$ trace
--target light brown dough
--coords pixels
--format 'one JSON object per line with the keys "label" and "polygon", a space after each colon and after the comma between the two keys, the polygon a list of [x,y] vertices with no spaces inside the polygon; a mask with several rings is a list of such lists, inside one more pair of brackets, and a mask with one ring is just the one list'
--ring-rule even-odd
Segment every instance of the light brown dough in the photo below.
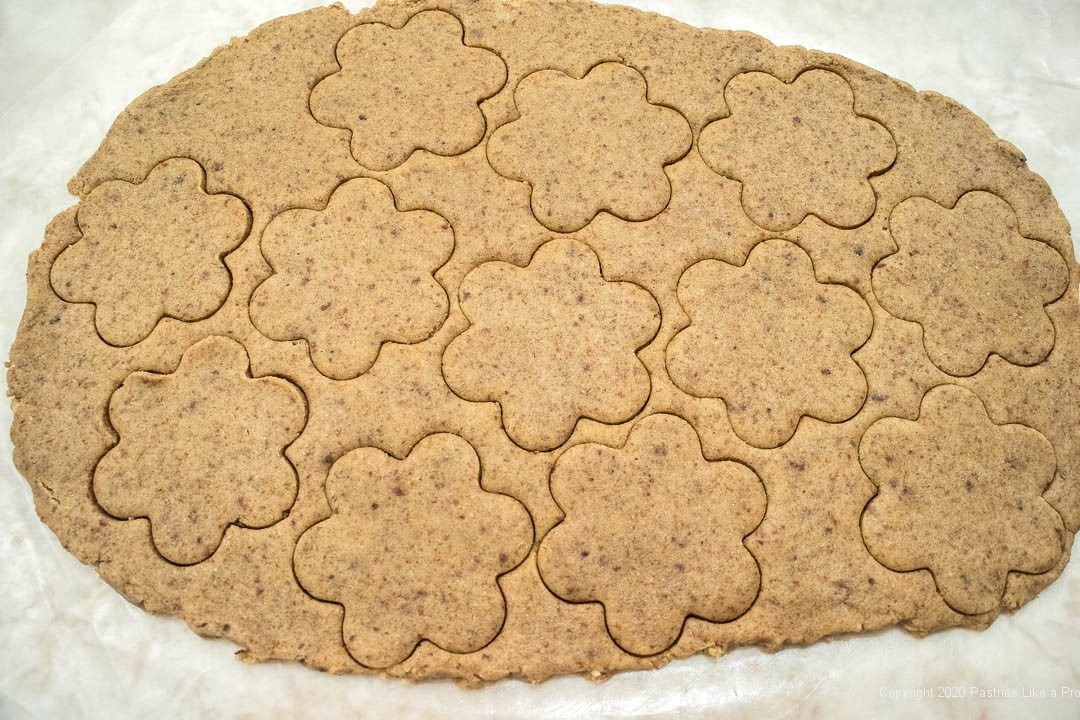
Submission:
{"label": "light brown dough", "polygon": [[196,163],[182,158],[164,160],[140,183],[134,185],[118,179],[96,187],[79,207],[78,222],[83,237],[58,256],[50,276],[55,290],[66,301],[95,303],[95,327],[102,338],[113,345],[132,345],[146,338],[163,316],[194,322],[210,315],[223,304],[232,280],[221,258],[241,243],[248,231],[250,217],[242,201],[228,194],[207,195],[203,188],[203,171]]}
{"label": "light brown dough", "polygon": [[[859,455],[866,473],[879,486],[879,494],[868,506],[862,518],[863,535],[872,554],[893,570],[908,571],[929,568],[945,601],[959,612],[975,614],[991,611],[1000,600],[1010,570],[1039,575],[1053,567],[1061,555],[1065,532],[1061,517],[1042,496],[1054,475],[1054,456],[1049,441],[1035,430],[1018,424],[999,426],[991,421],[977,395],[952,385],[941,385],[925,394],[917,421],[889,417],[874,424],[863,437]],[[985,518],[981,523],[970,522],[975,517]]]}
{"label": "light brown dough", "polygon": [[667,369],[675,384],[692,396],[723,398],[734,430],[741,438],[758,447],[776,447],[790,438],[804,414],[835,423],[848,419],[862,406],[866,394],[863,373],[850,356],[870,335],[872,316],[864,301],[851,288],[817,282],[810,257],[796,245],[782,240],[767,240],[754,247],[742,268],[706,259],[688,268],[679,281],[678,299],[690,317],[690,325],[673,338],[667,349]]}
{"label": "light brown dough", "polygon": [[352,154],[360,164],[375,170],[388,170],[404,162],[417,148],[443,155],[458,155],[479,143],[484,136],[485,122],[477,104],[499,91],[507,73],[498,55],[481,48],[462,46],[462,25],[453,15],[440,11],[426,11],[413,16],[401,30],[377,23],[360,24],[348,32],[337,44],[336,56],[342,70],[325,78],[311,92],[311,110],[316,119],[326,125],[350,129]]}
{"label": "light brown dough", "polygon": [[657,303],[644,289],[629,283],[612,283],[603,278],[596,256],[588,246],[574,240],[556,240],[542,246],[525,269],[502,263],[486,263],[465,277],[461,287],[461,307],[472,326],[449,344],[443,357],[443,373],[450,388],[469,401],[499,401],[506,433],[517,443],[529,450],[549,450],[565,443],[580,418],[586,417],[613,424],[630,419],[643,407],[649,395],[649,376],[634,352],[654,337],[660,321]]}
{"label": "light brown dough", "polygon": [[499,128],[490,138],[487,157],[496,171],[510,178],[527,182],[531,189],[533,214],[545,227],[565,233],[583,228],[601,209],[628,220],[644,220],[659,214],[670,198],[670,186],[662,168],[686,153],[692,140],[689,125],[675,110],[648,103],[645,78],[630,66],[610,62],[597,65],[579,80],[556,70],[544,70],[523,78],[513,94],[520,118]]}
{"label": "light brown dough", "polygon": [[454,250],[453,232],[443,218],[429,211],[398,212],[389,188],[372,179],[354,179],[340,186],[323,211],[291,210],[277,216],[264,230],[260,250],[276,272],[254,290],[250,307],[252,323],[273,340],[306,340],[314,366],[330,378],[349,379],[369,370],[384,342],[416,343],[429,338],[446,319],[449,302],[445,291],[432,276]]}
{"label": "light brown dough", "polygon": [[109,422],[121,438],[93,469],[93,496],[105,511],[120,519],[147,518],[155,549],[168,561],[187,565],[205,560],[216,550],[229,524],[262,529],[282,519],[296,499],[296,471],[283,455],[283,449],[297,437],[305,422],[304,398],[295,386],[279,378],[250,378],[244,346],[227,338],[209,337],[187,350],[175,372],[164,375],[133,373],[112,396],[109,408]]}
{"label": "light brown dough", "polygon": [[766,229],[780,231],[795,227],[810,213],[837,227],[854,227],[871,218],[877,201],[868,177],[889,167],[895,156],[895,144],[884,125],[853,112],[853,93],[841,75],[815,68],[801,74],[789,85],[766,73],[758,72],[735,76],[725,88],[725,98],[731,115],[702,129],[699,146],[704,159],[717,172],[743,182],[742,204],[749,218]]}
{"label": "light brown dough", "polygon": [[992,352],[1017,365],[1032,365],[1043,361],[1054,345],[1055,327],[1043,308],[1062,294],[1068,284],[1068,267],[1058,252],[1044,242],[1022,236],[1018,230],[1014,211],[1003,200],[987,192],[974,191],[963,195],[950,210],[924,198],[913,198],[897,206],[889,221],[899,249],[876,265],[873,276],[875,292],[885,308],[901,318],[918,322],[922,326],[927,354],[943,371],[953,375],[969,375],[978,371]]}
{"label": "light brown dough", "polygon": [[635,424],[624,447],[616,449],[596,444],[583,444],[561,455],[551,473],[551,492],[566,514],[564,521],[545,536],[537,555],[541,575],[554,593],[572,602],[601,601],[608,629],[619,646],[639,655],[653,655],[674,644],[688,615],[725,623],[745,611],[757,596],[760,580],[758,566],[741,542],[765,515],[766,499],[760,481],[750,468],[732,461],[705,461],[693,426],[672,415],[653,415]]}
{"label": "light brown dough", "polygon": [[294,560],[299,584],[318,598],[341,603],[345,611],[343,631],[346,646],[357,661],[370,667],[387,667],[404,661],[424,638],[451,652],[464,653],[478,650],[495,638],[504,620],[504,601],[495,578],[522,562],[533,540],[529,518],[523,506],[510,498],[483,492],[479,486],[480,462],[474,450],[458,436],[445,434],[426,437],[401,461],[368,447],[347,453],[333,465],[325,487],[333,515],[312,527],[299,538]]}
{"label": "light brown dough", "polygon": [[272,21],[134,101],[69,185],[79,204],[56,217],[29,262],[27,308],[9,359],[15,460],[33,490],[38,513],[72,553],[146,610],[182,616],[197,633],[235,640],[245,661],[296,660],[324,670],[478,682],[580,673],[594,677],[748,645],[778,647],[898,625],[918,634],[955,626],[980,628],[1031,600],[1063,571],[1080,521],[1079,275],[1066,222],[1050,191],[1015,149],[962,107],[839,57],[582,0],[387,0],[355,16],[335,6]]}

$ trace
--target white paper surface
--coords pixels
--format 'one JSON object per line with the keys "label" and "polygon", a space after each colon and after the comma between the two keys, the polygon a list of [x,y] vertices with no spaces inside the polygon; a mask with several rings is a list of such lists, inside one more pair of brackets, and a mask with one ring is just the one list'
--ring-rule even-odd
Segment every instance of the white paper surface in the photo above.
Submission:
{"label": "white paper surface", "polygon": [[[247,667],[233,659],[234,644],[197,638],[179,619],[151,616],[133,607],[67,553],[34,514],[29,489],[11,464],[10,409],[5,400],[0,414],[0,718],[254,717],[553,718],[606,717],[853,717],[1014,717],[1071,718],[1080,716],[1080,570],[1075,559],[1057,582],[1015,616],[1003,617],[983,634],[956,629],[918,640],[896,630],[769,654],[753,649],[738,650],[719,660],[697,657],[651,672],[624,673],[600,684],[571,676],[535,686],[508,680],[471,692],[443,682],[414,685],[368,677],[333,677],[287,663]],[[226,0],[90,0],[52,3],[1,0],[0,22],[0,354],[11,346],[25,299],[25,263],[51,217],[72,203],[64,185],[102,140],[114,117],[139,93],[193,65],[217,46],[277,15],[306,9],[312,3],[293,0],[230,2]],[[1080,225],[1080,7],[1074,0],[952,3],[939,0],[730,0],[627,0],[629,4],[701,25],[753,31],[779,44],[796,44],[837,52],[925,89],[937,90],[965,104],[1026,154],[1031,168],[1046,178],[1075,229]],[[919,699],[909,694],[942,689],[967,697]],[[997,694],[1016,693],[1017,697],[972,697],[972,691]]]}

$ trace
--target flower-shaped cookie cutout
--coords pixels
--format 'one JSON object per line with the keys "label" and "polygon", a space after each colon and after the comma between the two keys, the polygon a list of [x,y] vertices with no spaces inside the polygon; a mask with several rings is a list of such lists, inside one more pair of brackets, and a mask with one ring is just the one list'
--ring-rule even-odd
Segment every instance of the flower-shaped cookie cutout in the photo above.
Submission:
{"label": "flower-shaped cookie cutout", "polygon": [[231,289],[231,277],[221,258],[240,244],[249,231],[249,210],[239,198],[226,194],[207,194],[204,190],[204,173],[196,161],[175,157],[158,164],[139,185],[115,179],[98,185],[80,204],[76,218],[83,237],[61,252],[51,269],[51,284],[56,293],[67,302],[94,303],[94,323],[102,340],[116,346],[134,345],[148,336],[163,316],[185,321],[198,321],[218,311]]}
{"label": "flower-shaped cookie cutout", "polygon": [[114,393],[109,405],[109,419],[120,441],[102,457],[93,474],[93,489],[97,502],[108,514],[121,519],[148,518],[154,547],[166,560],[178,564],[193,564],[209,558],[217,549],[229,524],[261,529],[282,519],[294,502],[297,488],[297,474],[282,452],[299,435],[307,420],[304,396],[294,385],[278,377],[252,378],[248,373],[249,359],[243,346],[227,337],[213,336],[190,346],[172,374],[133,372]]}
{"label": "flower-shaped cookie cutout", "polygon": [[1055,329],[1044,307],[1061,296],[1068,284],[1069,269],[1062,257],[1049,244],[1020,235],[1015,212],[1003,199],[984,191],[967,192],[950,210],[924,198],[912,198],[895,207],[890,218],[890,230],[899,250],[877,263],[872,276],[874,291],[883,307],[896,316],[922,325],[926,352],[935,365],[951,375],[969,375],[978,371],[992,352],[1017,365],[1033,365],[1043,361],[1054,345]]}
{"label": "flower-shaped cookie cutout", "polygon": [[943,600],[958,613],[977,614],[993,611],[1001,604],[1009,571],[1038,574],[1053,569],[1063,551],[1065,534],[1062,518],[1042,496],[1057,469],[1053,446],[1042,434],[1025,425],[994,425],[977,395],[955,385],[940,385],[925,394],[917,421],[886,417],[870,426],[860,443],[860,460],[866,473],[878,487],[878,493],[866,507],[861,522],[863,538],[871,554],[886,567],[898,571],[930,569]]}
{"label": "flower-shaped cookie cutout", "polygon": [[626,220],[644,220],[658,215],[670,201],[670,184],[663,168],[683,156],[691,146],[692,136],[688,122],[675,110],[648,102],[644,77],[634,69],[618,63],[602,63],[579,80],[556,70],[541,70],[522,79],[513,96],[521,117],[497,129],[488,140],[487,153],[492,167],[501,175],[530,184],[533,215],[547,228],[561,232],[574,232],[589,223],[602,209]]}
{"label": "flower-shaped cookie cutout", "polygon": [[558,239],[542,245],[525,268],[502,262],[487,262],[469,273],[461,283],[460,304],[472,325],[449,344],[443,357],[443,373],[449,387],[468,401],[499,401],[505,430],[511,439],[528,450],[550,450],[566,442],[582,416],[610,424],[629,420],[645,405],[651,390],[649,373],[635,353],[655,336],[660,322],[659,307],[651,295],[639,286],[626,282],[609,282],[603,277],[597,256],[588,246],[571,239]]}
{"label": "flower-shaped cookie cutout", "polygon": [[262,253],[276,272],[254,291],[249,309],[253,324],[273,340],[306,339],[313,364],[323,374],[334,379],[350,379],[367,371],[375,361],[383,342],[416,343],[428,338],[444,323],[449,307],[448,296],[432,274],[447,261],[454,247],[454,233],[445,219],[430,210],[397,211],[390,189],[373,179],[354,179],[337,188],[324,210],[293,209],[276,216],[267,226],[261,240]]}
{"label": "flower-shaped cookie cutout", "polygon": [[505,616],[505,604],[496,578],[520,564],[532,546],[532,526],[527,510],[513,498],[484,491],[480,485],[480,461],[470,444],[456,435],[438,434],[423,438],[402,461],[371,447],[348,452],[333,465],[325,485],[332,516],[312,526],[298,540],[293,565],[300,585],[315,597],[341,604],[344,609],[343,640],[350,654],[365,667],[384,668],[404,661],[424,638],[450,652],[467,653],[483,648],[500,632]]}
{"label": "flower-shaped cookie cutout", "polygon": [[796,227],[810,213],[827,223],[845,228],[860,225],[872,216],[876,206],[876,195],[867,178],[888,168],[895,158],[896,145],[886,127],[853,111],[854,93],[842,76],[818,68],[802,73],[790,84],[763,72],[744,73],[731,79],[725,89],[725,98],[731,115],[705,126],[699,138],[699,149],[706,163],[716,172],[743,182],[742,202],[745,213],[757,224],[774,232]]}
{"label": "flower-shaped cookie cutout", "polygon": [[669,375],[678,388],[694,396],[723,398],[735,433],[749,444],[766,448],[777,447],[792,437],[802,416],[807,415],[832,423],[847,420],[860,410],[866,396],[866,378],[850,355],[870,337],[873,314],[857,292],[843,285],[817,282],[811,259],[801,248],[787,241],[773,239],[756,245],[741,268],[716,260],[703,260],[685,271],[678,284],[678,299],[690,318],[690,325],[671,339],[666,358]]}
{"label": "flower-shaped cookie cutout", "polygon": [[374,170],[389,170],[403,163],[418,148],[442,155],[458,155],[479,144],[487,126],[478,103],[496,94],[506,82],[506,68],[500,58],[489,50],[463,45],[463,27],[453,15],[437,10],[417,13],[400,30],[378,23],[361,24],[343,35],[337,46],[337,60],[342,69],[316,85],[310,95],[310,110],[319,123],[352,131],[351,152],[359,163]]}
{"label": "flower-shaped cookie cutout", "polygon": [[688,615],[714,622],[730,621],[744,612],[755,600],[761,579],[757,563],[743,542],[765,516],[766,496],[762,483],[751,469],[735,461],[708,461],[703,457],[697,433],[686,421],[671,415],[652,415],[637,423],[621,449],[592,443],[572,447],[558,458],[551,475],[551,491],[567,517],[543,538],[537,554],[542,579],[555,594],[571,602],[597,601],[603,604],[608,631],[619,647],[641,656],[659,653],[677,641]]}

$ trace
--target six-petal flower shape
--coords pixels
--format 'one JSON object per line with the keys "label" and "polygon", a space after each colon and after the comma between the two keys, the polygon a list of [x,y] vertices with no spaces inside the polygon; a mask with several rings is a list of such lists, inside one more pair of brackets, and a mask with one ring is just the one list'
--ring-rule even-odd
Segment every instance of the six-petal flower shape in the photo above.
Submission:
{"label": "six-petal flower shape", "polygon": [[423,149],[439,155],[462,154],[482,141],[486,124],[478,103],[500,91],[506,80],[506,68],[499,56],[489,50],[463,45],[463,26],[452,14],[437,10],[416,13],[400,30],[378,23],[362,24],[347,32],[337,44],[337,59],[342,69],[314,86],[309,103],[313,116],[322,124],[351,130],[351,150],[357,162],[374,170],[389,170],[405,162],[415,149]]}
{"label": "six-petal flower shape", "polygon": [[599,601],[603,606],[608,630],[615,642],[629,652],[644,655],[659,653],[677,641],[688,615],[714,622],[730,621],[746,610],[756,598],[761,578],[757,563],[742,541],[763,519],[767,500],[763,485],[751,468],[734,461],[706,461],[696,431],[685,421],[673,415],[652,415],[635,424],[624,447],[615,448],[593,443],[574,446],[559,457],[551,474],[550,489],[567,517],[544,537],[538,551],[539,571],[549,589],[570,602]]}
{"label": "six-petal flower shape", "polygon": [[453,231],[443,217],[426,210],[398,211],[388,187],[373,179],[354,179],[338,187],[324,210],[293,209],[276,216],[264,230],[261,243],[263,253],[275,272],[254,291],[249,308],[253,325],[273,340],[307,340],[312,362],[321,373],[335,379],[350,379],[367,371],[375,361],[383,342],[417,343],[431,336],[444,322],[450,305],[445,291],[432,275],[448,258],[454,246]]}
{"label": "six-petal flower shape", "polygon": [[306,421],[306,405],[302,393],[292,384],[278,377],[250,377],[248,356],[243,346],[227,337],[212,336],[188,348],[174,373],[164,374],[133,372],[114,393],[109,405],[109,419],[120,441],[102,457],[93,474],[93,491],[98,504],[108,513],[120,519],[148,518],[154,547],[167,561],[191,565],[209,558],[218,548],[230,523],[257,529],[281,521],[295,500],[298,476],[283,451],[300,433]]}
{"label": "six-petal flower shape", "polygon": [[333,514],[301,534],[294,555],[294,569],[301,586],[315,597],[340,604],[344,607],[343,640],[350,654],[365,667],[384,668],[404,661],[424,638],[450,652],[465,653],[478,650],[492,640],[502,627],[506,606],[496,578],[521,563],[532,545],[532,525],[526,509],[513,498],[485,491],[480,484],[480,461],[470,444],[456,435],[438,434],[424,437],[402,461],[371,447],[352,450],[332,465],[325,490]]}
{"label": "six-petal flower shape", "polygon": [[1014,211],[1004,200],[988,192],[974,191],[963,195],[951,210],[925,198],[912,198],[896,206],[890,218],[890,230],[899,250],[878,262],[872,274],[874,292],[885,309],[898,317],[921,324],[926,352],[933,363],[952,376],[970,375],[978,371],[992,352],[1010,362],[1027,366],[1042,362],[1053,347],[1056,332],[1044,306],[1060,297],[1068,283],[1069,269],[1061,255],[1048,244],[1020,235]]}
{"label": "six-petal flower shape", "polygon": [[879,492],[864,510],[861,523],[863,538],[871,554],[886,567],[897,571],[930,570],[943,600],[957,612],[971,614],[990,612],[1000,607],[1009,571],[1039,574],[1054,568],[1064,549],[1065,531],[1060,514],[1041,496],[1055,475],[1056,463],[1053,447],[1040,432],[1020,424],[995,425],[977,395],[956,385],[940,385],[925,394],[918,419],[885,418],[874,423],[865,433],[860,444],[860,462]]}
{"label": "six-petal flower shape", "polygon": [[220,309],[231,289],[231,277],[221,258],[242,243],[249,230],[249,210],[239,198],[226,194],[208,194],[203,190],[204,172],[196,162],[185,158],[171,158],[157,165],[140,184],[118,180],[108,181],[93,189],[80,205],[76,216],[83,237],[65,249],[55,260],[51,273],[52,287],[63,300],[95,304],[94,320],[99,336],[111,345],[128,346],[144,340],[165,316],[188,322],[204,319]]}
{"label": "six-petal flower shape", "polygon": [[610,282],[603,277],[597,256],[587,245],[571,239],[558,239],[543,245],[525,268],[502,262],[488,262],[469,273],[461,284],[461,306],[472,325],[448,345],[443,357],[443,373],[449,387],[468,401],[499,401],[505,430],[513,441],[529,450],[550,450],[567,441],[582,416],[612,424],[629,420],[646,404],[651,388],[648,371],[635,353],[654,337],[660,325],[659,307],[651,295],[640,286],[627,282]]}
{"label": "six-petal flower shape", "polygon": [[517,86],[514,97],[520,118],[498,128],[488,140],[487,156],[496,173],[529,183],[533,214],[542,225],[559,232],[572,232],[584,227],[603,209],[625,220],[644,220],[658,215],[670,201],[670,183],[663,168],[688,152],[692,137],[689,124],[676,110],[648,102],[644,77],[636,69],[617,63],[601,63],[579,80],[556,70],[543,70],[525,77]]}
{"label": "six-petal flower shape", "polygon": [[802,416],[807,415],[833,423],[851,418],[863,405],[867,388],[865,376],[850,355],[870,337],[873,315],[860,295],[844,285],[817,282],[810,257],[794,243],[773,239],[756,245],[741,268],[716,260],[702,260],[685,271],[678,285],[678,300],[690,317],[690,325],[674,337],[667,348],[667,369],[675,385],[692,396],[723,398],[735,433],[750,444],[765,448],[778,447],[793,435]]}
{"label": "six-petal flower shape", "polygon": [[698,141],[703,160],[716,172],[743,182],[742,200],[744,211],[757,225],[776,232],[796,227],[809,213],[834,226],[854,227],[870,219],[876,207],[876,195],[867,178],[892,166],[897,148],[889,131],[875,120],[855,114],[853,90],[840,75],[816,68],[801,74],[790,84],[764,72],[750,72],[733,77],[724,90],[730,115],[705,126]]}

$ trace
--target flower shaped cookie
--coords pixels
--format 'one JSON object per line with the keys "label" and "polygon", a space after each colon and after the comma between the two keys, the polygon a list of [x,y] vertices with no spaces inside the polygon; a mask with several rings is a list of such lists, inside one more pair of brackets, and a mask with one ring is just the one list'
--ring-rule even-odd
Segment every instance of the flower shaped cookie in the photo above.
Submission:
{"label": "flower shaped cookie", "polygon": [[191,322],[211,316],[224,302],[231,288],[231,277],[221,258],[240,244],[249,231],[249,212],[241,200],[229,194],[208,194],[203,190],[204,173],[196,161],[175,157],[158,164],[139,185],[117,180],[106,182],[93,189],[79,206],[77,219],[83,237],[60,253],[51,270],[52,289],[65,301],[95,304],[94,320],[99,336],[109,344],[121,346],[134,345],[148,336],[163,316]]}
{"label": "flower shaped cookie", "polygon": [[871,554],[886,567],[898,571],[929,569],[945,602],[957,612],[972,614],[988,613],[999,607],[1010,571],[1040,574],[1053,568],[1063,551],[1066,533],[1060,516],[1042,496],[1056,472],[1055,453],[1049,441],[1037,431],[1019,424],[995,425],[977,395],[953,385],[936,386],[924,396],[918,420],[886,418],[874,423],[865,433],[860,445],[860,460],[867,475],[878,487],[878,493],[865,509],[861,523],[864,540]]}
{"label": "flower shaped cookie", "polygon": [[450,652],[465,653],[480,649],[497,635],[505,618],[504,600],[496,578],[519,564],[532,546],[532,525],[526,509],[512,497],[485,492],[480,485],[480,461],[471,446],[457,435],[439,434],[423,438],[402,461],[373,448],[357,449],[343,456],[332,467],[325,486],[332,516],[308,529],[299,539],[294,554],[295,575],[303,588],[316,597],[341,604],[344,609],[343,640],[350,654],[365,667],[382,668],[404,661],[423,638]]}
{"label": "flower shaped cookie", "polygon": [[249,359],[242,344],[217,335],[198,342],[185,352],[175,372],[163,375],[140,371],[130,375],[110,399],[109,419],[120,441],[102,457],[93,474],[93,492],[102,509],[119,519],[148,518],[154,546],[165,559],[176,564],[193,564],[209,558],[216,550],[230,524],[254,528],[267,527],[283,518],[295,499],[298,477],[282,451],[299,435],[306,421],[305,401],[299,389],[279,377],[252,378],[248,373]]}
{"label": "flower shaped cookie", "polygon": [[569,602],[602,602],[608,629],[616,643],[629,652],[647,656],[663,651],[677,641],[686,618],[692,615],[715,623],[733,620],[754,602],[760,582],[758,565],[742,540],[758,526],[765,512],[766,498],[762,483],[751,469],[734,461],[705,461],[696,432],[686,421],[671,415],[652,415],[637,423],[621,449],[597,444],[576,445],[559,457],[551,474],[551,492],[567,517],[542,539],[537,555],[541,576],[552,591]]}
{"label": "flower shaped cookie", "polygon": [[254,291],[249,311],[254,325],[273,340],[307,339],[313,364],[323,374],[336,379],[349,379],[365,372],[373,365],[383,342],[415,343],[430,337],[442,324],[448,312],[448,297],[432,274],[449,258],[454,244],[453,231],[442,217],[427,210],[399,212],[388,188],[374,179],[354,179],[337,188],[324,210],[291,209],[273,218],[264,231],[260,247],[275,273]]}
{"label": "flower shaped cookie", "polygon": [[678,285],[678,299],[690,318],[690,325],[675,336],[667,347],[667,367],[674,384],[692,396],[724,398],[734,431],[748,443],[765,448],[775,447],[790,439],[803,415],[835,423],[853,417],[866,398],[866,380],[851,354],[869,338],[873,317],[864,300],[854,291],[842,285],[817,282],[811,260],[798,246],[783,240],[768,240],[754,247],[742,268],[714,260],[704,260],[686,269]]}
{"label": "flower shaped cookie", "polygon": [[647,291],[631,283],[605,281],[596,254],[587,246],[575,240],[559,239],[541,246],[525,269],[503,262],[489,262],[468,273],[461,285],[461,306],[472,325],[448,345],[443,357],[443,374],[450,388],[467,400],[500,402],[505,431],[515,442],[529,450],[550,450],[566,442],[580,417],[611,423],[628,421],[644,406],[651,389],[648,372],[635,353],[655,336],[660,321],[658,304]]}
{"label": "flower shaped cookie", "polygon": [[773,231],[783,231],[797,226],[810,213],[827,223],[845,228],[860,225],[871,217],[876,207],[876,196],[867,178],[890,167],[896,154],[895,142],[884,126],[871,119],[857,115],[853,109],[854,96],[850,86],[840,75],[816,68],[802,73],[790,85],[764,72],[745,73],[731,78],[724,92],[730,115],[705,126],[699,138],[699,149],[705,161],[716,172],[744,182],[742,197],[744,211],[756,224]]}
{"label": "flower shaped cookie", "polygon": [[922,325],[927,355],[941,370],[953,375],[969,375],[978,371],[992,352],[1010,362],[1027,366],[1042,362],[1053,347],[1056,331],[1043,306],[1059,298],[1067,286],[1069,271],[1064,259],[1048,244],[1021,236],[1014,211],[1004,200],[982,190],[964,194],[951,210],[925,198],[911,198],[897,206],[890,217],[890,229],[899,251],[879,261],[872,274],[874,291],[884,308],[896,316]]}
{"label": "flower shaped cookie", "polygon": [[436,10],[417,13],[400,30],[378,23],[359,24],[340,39],[336,52],[341,71],[326,78],[312,89],[309,108],[318,122],[352,131],[351,150],[358,163],[374,170],[389,170],[401,164],[418,148],[442,155],[458,155],[479,144],[487,127],[478,103],[498,92],[506,81],[506,69],[499,56],[487,50],[463,45],[463,27],[452,14]]}
{"label": "flower shaped cookie", "polygon": [[670,200],[670,185],[663,167],[686,154],[692,139],[689,124],[677,111],[647,102],[645,78],[633,68],[616,63],[602,63],[579,80],[556,70],[541,70],[522,79],[513,96],[521,118],[498,128],[488,140],[487,153],[492,167],[501,175],[530,184],[532,191],[532,211],[538,221],[550,229],[562,232],[574,232],[588,224],[601,209],[627,220],[644,220],[659,214]]}

